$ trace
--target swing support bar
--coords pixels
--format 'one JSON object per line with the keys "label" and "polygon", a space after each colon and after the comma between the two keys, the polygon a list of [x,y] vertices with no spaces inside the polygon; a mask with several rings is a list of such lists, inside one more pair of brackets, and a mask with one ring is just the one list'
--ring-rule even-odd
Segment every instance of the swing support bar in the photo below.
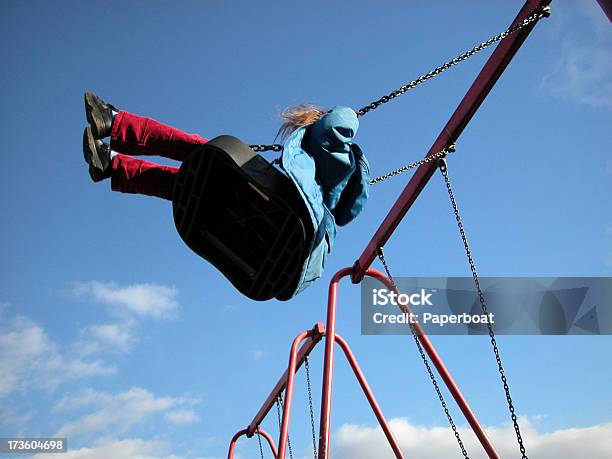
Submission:
{"label": "swing support bar", "polygon": [[[245,435],[249,436],[248,429],[243,429],[236,433],[231,440],[228,455],[228,459],[234,459],[234,452],[237,441],[241,436]],[[256,432],[266,440],[275,459],[278,455],[276,447],[272,438],[268,433],[261,429]]]}
{"label": "swing support bar", "polygon": [[[337,291],[337,286],[340,279],[350,275],[352,268],[345,268],[337,273],[331,281],[328,300],[327,329],[332,330],[329,334],[322,323],[318,323],[311,329],[298,334],[292,343],[287,370],[283,374],[254,418],[247,428],[236,433],[231,441],[227,459],[233,459],[236,442],[242,436],[252,437],[258,433],[268,441],[276,459],[286,459],[289,437],[289,428],[295,384],[295,374],[310,353],[325,335],[324,374],[323,378],[321,419],[319,437],[319,459],[329,459],[329,448],[334,349],[334,343],[338,344],[342,350],[354,374],[392,449],[396,459],[404,459],[404,456],[372,391],[348,343],[340,336],[335,333],[335,326]],[[284,390],[284,402],[278,446],[278,451],[267,433],[258,427],[279,398]],[[385,277],[376,271],[370,269],[367,274]]]}
{"label": "swing support bar", "polygon": [[[338,283],[343,277],[350,276],[353,272],[352,268],[344,268],[336,273],[332,279],[329,287],[323,381],[323,388],[321,400],[321,410],[319,448],[319,459],[329,459],[332,390],[334,359],[334,348],[333,344],[335,341],[344,342],[336,333],[336,314],[337,292]],[[431,342],[420,325],[415,323],[415,332],[421,344],[476,435],[490,459],[496,459],[500,458],[489,438],[481,425]],[[383,274],[376,270],[369,268],[365,274],[378,280],[391,290],[395,290],[393,283]],[[391,432],[387,433],[384,426],[386,422],[381,411],[382,423],[376,408],[372,407],[397,457],[403,457],[395,449]],[[363,376],[366,386],[362,388],[366,394],[372,394]],[[354,360],[349,358],[350,366]],[[358,373],[353,366],[356,375]]]}
{"label": "swing support bar", "polygon": [[[435,160],[423,164],[417,169],[362,253],[351,268],[345,268],[337,272],[330,282],[328,294],[327,322],[325,327],[319,323],[312,329],[299,334],[292,344],[288,367],[249,426],[235,434],[230,444],[228,459],[233,459],[236,440],[243,435],[251,437],[257,433],[267,439],[276,459],[285,459],[289,435],[289,425],[296,372],[320,340],[325,336],[325,343],[319,436],[318,459],[329,459],[334,355],[335,343],[340,345],[396,457],[400,459],[404,457],[377,402],[346,341],[336,334],[336,308],[338,283],[344,277],[350,276],[353,283],[359,283],[365,275],[374,277],[394,291],[394,284],[382,273],[370,268],[379,248],[384,246],[432,176],[438,165]],[[502,39],[489,58],[427,154],[429,157],[454,144],[504,71],[537,22],[535,22]],[[429,339],[419,324],[415,324],[414,331],[416,336],[486,452],[490,459],[499,459],[499,455]],[[270,436],[258,427],[284,390],[285,394],[278,453]],[[511,25],[518,24],[537,10],[549,5],[552,0],[527,0]],[[607,14],[610,9],[610,0],[598,0]]]}
{"label": "swing support bar", "polygon": [[[396,459],[405,458],[374,395],[357,361],[348,344],[336,331],[337,292],[339,280],[352,274],[352,268],[344,268],[336,273],[330,282],[328,294],[327,324],[318,323],[311,329],[298,334],[291,346],[288,367],[275,386],[248,428],[241,430],[232,439],[227,459],[233,459],[235,445],[239,437],[245,435],[249,438],[258,433],[268,441],[276,459],[285,459],[288,447],[289,431],[296,372],[316,345],[325,337],[325,342],[319,437],[318,459],[328,459],[330,446],[332,394],[335,343],[340,346],[365,396],[383,431]],[[416,335],[474,432],[490,459],[499,459],[500,457],[443,362],[433,345],[419,324],[415,325]],[[284,390],[284,403],[277,451],[272,440],[267,433],[258,427],[279,398]],[[394,289],[393,283],[383,274],[373,269],[368,269],[366,274],[378,280],[390,289]]]}
{"label": "swing support bar", "polygon": [[[448,147],[456,142],[460,135],[502,74],[520,47],[537,23],[537,21],[512,34],[502,40],[489,58],[446,125],[426,155],[432,155]],[[423,164],[417,169],[364,250],[353,266],[353,272],[351,276],[353,283],[359,283],[375,258],[378,248],[384,246],[432,176],[437,168],[437,160]],[[551,0],[527,0],[511,25],[515,25],[530,16],[533,12],[550,4]]]}
{"label": "swing support bar", "polygon": [[[251,437],[256,432],[257,428],[269,412],[273,407],[279,396],[285,389],[288,382],[289,368],[281,377],[254,418],[249,425],[247,429],[247,436]],[[323,324],[319,322],[309,332],[304,332],[306,340],[296,353],[295,360],[295,372],[299,369],[307,357],[317,344],[323,337],[325,333],[325,328]]]}

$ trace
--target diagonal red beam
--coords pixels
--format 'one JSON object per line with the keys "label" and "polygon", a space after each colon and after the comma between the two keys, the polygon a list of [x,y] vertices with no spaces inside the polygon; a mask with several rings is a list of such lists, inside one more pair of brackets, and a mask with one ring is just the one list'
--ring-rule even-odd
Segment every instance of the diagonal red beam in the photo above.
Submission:
{"label": "diagonal red beam", "polygon": [[[289,370],[286,370],[281,377],[262,406],[249,425],[246,430],[248,436],[252,436],[256,431],[258,427],[271,409],[275,404],[278,397],[286,387],[289,374]],[[308,338],[299,349],[296,358],[296,371],[299,369],[307,357],[317,344],[322,339],[325,334],[325,328],[322,323],[318,323],[308,332]]]}
{"label": "diagonal red beam", "polygon": [[[434,154],[456,142],[458,138],[510,62],[537,22],[537,21],[515,32],[501,41],[487,61],[446,125],[428,152],[427,156]],[[393,233],[432,176],[437,167],[437,162],[433,161],[422,165],[417,169],[382,223],[353,267],[352,281],[356,283],[360,281],[376,256],[377,249],[383,246]],[[527,0],[511,25],[514,25],[522,21],[539,9],[550,4],[551,0]]]}
{"label": "diagonal red beam", "polygon": [[612,0],[597,0],[602,9],[610,21],[612,22]]}

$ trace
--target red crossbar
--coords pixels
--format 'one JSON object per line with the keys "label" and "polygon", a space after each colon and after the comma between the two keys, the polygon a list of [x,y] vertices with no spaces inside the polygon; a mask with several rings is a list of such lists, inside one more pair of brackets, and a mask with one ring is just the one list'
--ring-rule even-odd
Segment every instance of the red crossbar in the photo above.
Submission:
{"label": "red crossbar", "polygon": [[[460,135],[531,31],[535,27],[536,21],[505,38],[499,43],[446,125],[426,155],[432,155],[451,145],[456,142]],[[383,247],[404,217],[437,168],[437,161],[431,161],[420,166],[415,172],[401,194],[353,267],[352,282],[358,283],[375,258],[378,247]],[[511,25],[514,25],[522,21],[539,9],[550,4],[551,0],[527,0]]]}
{"label": "red crossbar", "polygon": [[[281,377],[270,393],[266,400],[247,428],[248,435],[253,435],[258,427],[271,409],[286,386],[288,378],[289,370],[287,370]],[[324,335],[325,329],[323,323],[317,323],[307,334],[308,338],[300,348],[296,357],[296,370],[300,368],[304,361]]]}
{"label": "red crossbar", "polygon": [[[285,459],[288,446],[289,433],[295,378],[295,373],[306,357],[325,335],[325,346],[319,434],[319,459],[328,459],[330,448],[334,354],[335,343],[341,347],[384,433],[396,459],[405,458],[376,399],[347,342],[336,333],[336,320],[338,284],[342,278],[350,276],[351,268],[344,268],[336,273],[330,282],[328,296],[327,322],[324,327],[320,322],[311,329],[298,334],[292,344],[287,369],[279,380],[247,429],[241,430],[232,438],[228,458],[232,459],[237,439],[243,435],[251,436],[258,432],[258,427],[283,390],[285,391],[283,411],[277,453],[272,441],[264,431],[259,430],[259,434],[267,438],[276,459]],[[496,459],[500,457],[494,447],[433,345],[419,324],[414,327],[418,339],[482,445],[489,458]],[[366,274],[382,282],[390,289],[394,289],[392,282],[383,274],[373,269],[367,269]],[[411,314],[410,309],[406,306],[401,307],[406,314]]]}
{"label": "red crossbar", "polygon": [[[390,445],[396,459],[404,459],[404,456],[372,391],[358,363],[347,342],[341,337],[335,333],[335,320],[329,318],[335,316],[336,298],[335,294],[329,297],[328,307],[332,312],[328,315],[328,325],[333,329],[333,333],[327,333],[323,324],[318,323],[311,329],[298,334],[292,343],[287,370],[283,374],[260,409],[248,428],[241,430],[235,434],[230,443],[228,459],[233,459],[236,442],[241,436],[246,435],[250,437],[257,433],[265,438],[268,442],[275,458],[280,459],[285,459],[289,440],[289,427],[291,415],[296,372],[308,355],[321,340],[324,335],[326,339],[325,366],[324,374],[329,375],[333,364],[333,356],[330,357],[328,349],[336,343],[340,346]],[[270,436],[258,427],[284,390],[285,392],[278,446],[277,450]],[[329,459],[329,421],[331,413],[331,396],[332,382],[331,378],[324,377],[322,400],[329,400],[329,408],[321,413],[328,421],[322,424],[320,430],[320,448],[319,459]],[[336,291],[339,280],[351,274],[348,268],[337,273],[330,287],[330,291]]]}
{"label": "red crossbar", "polygon": [[[501,459],[493,445],[459,388],[452,376],[444,364],[439,354],[421,326],[417,321],[414,325],[414,331],[422,346],[456,402],[490,459]],[[370,268],[366,272],[366,274],[380,281],[389,289],[398,293],[390,279],[378,271]],[[411,318],[413,315],[411,309],[406,305],[401,305],[400,309]]]}
{"label": "red crossbar", "polygon": [[[231,440],[229,449],[228,454],[228,459],[234,459],[235,448],[237,441],[241,436],[245,435],[249,436],[247,429],[243,429],[236,433]],[[278,457],[278,453],[273,440],[271,436],[266,432],[262,429],[258,429],[256,433],[257,434],[262,437],[266,440],[269,446],[274,458]]]}

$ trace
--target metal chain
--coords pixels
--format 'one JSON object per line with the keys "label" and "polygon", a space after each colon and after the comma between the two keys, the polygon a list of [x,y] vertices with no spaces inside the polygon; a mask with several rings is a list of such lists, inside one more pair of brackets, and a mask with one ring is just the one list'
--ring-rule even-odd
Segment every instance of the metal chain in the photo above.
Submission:
{"label": "metal chain", "polygon": [[401,174],[416,167],[434,160],[442,159],[448,154],[456,151],[456,147],[454,143],[436,153],[429,155],[424,158],[420,160],[406,165],[401,168],[392,171],[386,174],[382,175],[370,180],[368,184],[372,185],[376,184],[393,177]]}
{"label": "metal chain", "polygon": [[316,437],[314,415],[314,411],[313,406],[311,384],[310,373],[309,356],[307,355],[304,361],[305,367],[305,371],[307,386],[308,397],[311,427],[313,447],[313,451],[314,459],[317,459],[318,455],[317,450]]}
{"label": "metal chain", "polygon": [[[436,153],[429,155],[422,159],[415,162],[411,163],[370,180],[368,184],[372,185],[376,184],[406,172],[416,167],[434,160],[443,159],[447,154],[455,152],[457,147],[453,144]],[[283,147],[280,145],[274,144],[276,145],[250,145],[251,149],[256,152],[261,151],[281,151]]]}
{"label": "metal chain", "polygon": [[386,103],[422,83],[438,75],[448,69],[456,65],[504,38],[517,31],[542,18],[550,15],[550,7],[546,6],[538,10],[528,17],[519,23],[509,28],[503,32],[476,46],[470,50],[464,53],[408,83],[394,91],[367,105],[360,109],[356,112],[357,116],[362,116],[368,112],[375,109],[382,104]]}
{"label": "metal chain", "polygon": [[250,145],[250,147],[253,151],[257,152],[268,151],[273,151],[278,152],[282,151],[283,147],[282,145],[278,144],[267,145],[263,144],[253,144],[255,145]]}
{"label": "metal chain", "polygon": [[[428,359],[418,338],[418,334],[413,323],[409,321],[410,330],[417,346],[419,353],[429,375],[431,381],[438,396],[439,400],[453,432],[464,458],[469,459],[468,455],[452,417],[434,374],[430,366]],[[382,247],[378,247],[377,254],[383,265],[387,275],[395,291],[399,293],[399,291],[391,273],[384,255],[384,251]],[[409,312],[400,306],[403,312]]]}
{"label": "metal chain", "polygon": [[[440,74],[446,70],[460,63],[469,58],[493,44],[505,38],[515,32],[544,17],[550,16],[551,10],[548,5],[535,12],[530,16],[514,26],[510,27],[503,32],[476,46],[470,50],[445,63],[438,67],[424,74],[386,95],[356,111],[357,116],[362,116],[381,105],[386,103],[422,83]],[[279,144],[273,144],[269,145],[263,144],[255,144],[249,146],[254,152],[271,151],[280,152],[284,147]]]}
{"label": "metal chain", "polygon": [[261,459],[264,459],[263,447],[262,446],[261,437],[259,429],[259,426],[257,426],[256,431],[259,445],[260,455]]}
{"label": "metal chain", "polygon": [[[482,291],[472,254],[469,246],[467,238],[448,174],[448,169],[445,161],[441,161],[440,170],[444,178],[446,186],[453,209],[461,237],[468,260],[483,313],[488,315],[488,310],[483,292]],[[498,367],[514,429],[521,454],[522,459],[528,459],[521,434],[507,379],[493,329],[492,324],[487,322],[488,333]]]}
{"label": "metal chain", "polygon": [[[282,427],[281,412],[281,407],[284,412],[284,405],[282,397],[283,396],[279,393],[278,397],[276,398],[277,418],[278,416],[279,431],[280,431]],[[291,442],[290,439],[289,434],[287,434],[287,442],[289,454],[290,458],[293,459],[293,455]]]}

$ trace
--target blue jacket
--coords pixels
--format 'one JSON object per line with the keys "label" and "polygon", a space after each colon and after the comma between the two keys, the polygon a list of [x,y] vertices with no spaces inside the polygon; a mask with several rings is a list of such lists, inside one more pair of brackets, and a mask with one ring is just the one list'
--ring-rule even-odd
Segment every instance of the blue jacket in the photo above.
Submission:
{"label": "blue jacket", "polygon": [[297,187],[309,211],[314,235],[307,258],[302,268],[301,277],[294,295],[299,293],[322,275],[326,257],[333,247],[337,225],[342,226],[347,224],[359,214],[367,201],[369,188],[369,165],[365,156],[360,149],[352,140],[357,131],[359,124],[355,111],[347,107],[338,106],[332,109],[314,124],[298,129],[286,140],[280,164]]}

